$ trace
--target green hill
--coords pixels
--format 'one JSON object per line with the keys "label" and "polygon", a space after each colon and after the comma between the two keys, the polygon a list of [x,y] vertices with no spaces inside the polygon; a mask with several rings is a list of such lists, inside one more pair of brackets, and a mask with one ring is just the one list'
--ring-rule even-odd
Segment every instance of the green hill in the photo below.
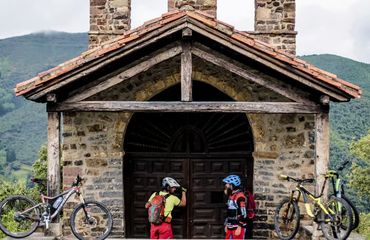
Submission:
{"label": "green hill", "polygon": [[0,40],[0,175],[10,178],[14,176],[21,176],[29,172],[29,168],[37,157],[40,146],[46,143],[47,119],[45,105],[31,102],[26,100],[22,97],[17,98],[14,95],[13,89],[17,83],[24,81],[33,77],[38,73],[53,67],[63,62],[76,56],[87,48],[88,37],[86,33],[71,34],[58,32],[53,32],[49,33],[40,33]]}

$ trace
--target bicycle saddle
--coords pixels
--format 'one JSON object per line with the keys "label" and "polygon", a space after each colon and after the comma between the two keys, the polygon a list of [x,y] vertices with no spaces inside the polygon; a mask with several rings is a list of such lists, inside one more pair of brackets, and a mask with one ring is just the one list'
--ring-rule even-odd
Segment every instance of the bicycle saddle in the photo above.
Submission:
{"label": "bicycle saddle", "polygon": [[31,178],[31,181],[37,184],[39,184],[44,185],[46,181],[45,179]]}

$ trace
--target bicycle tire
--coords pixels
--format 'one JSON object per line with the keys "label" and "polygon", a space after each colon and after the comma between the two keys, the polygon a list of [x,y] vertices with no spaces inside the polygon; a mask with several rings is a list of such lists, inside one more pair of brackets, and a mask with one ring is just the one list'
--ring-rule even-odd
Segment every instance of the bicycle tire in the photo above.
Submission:
{"label": "bicycle tire", "polygon": [[[36,205],[36,203],[31,199],[25,196],[19,195],[13,195],[3,200],[0,204],[0,229],[7,235],[14,238],[24,238],[32,234],[36,230],[39,225],[39,221],[31,219],[24,218],[20,216],[15,216],[15,212],[21,212]],[[37,208],[33,209],[31,214],[34,219],[39,218],[39,212]]]}
{"label": "bicycle tire", "polygon": [[[276,209],[275,215],[274,218],[275,227],[275,231],[279,238],[283,240],[289,240],[294,238],[297,233],[299,229],[300,223],[300,212],[299,207],[296,201],[295,200],[291,201],[290,199],[283,199],[279,204]],[[288,224],[290,224],[293,223],[294,225],[292,229],[290,230],[291,232],[287,234],[284,233],[285,229],[283,228],[288,227]],[[284,207],[288,207],[285,210]],[[280,220],[284,221],[283,222],[281,223]],[[291,216],[286,216],[289,214]],[[284,224],[284,226],[282,226],[282,223]],[[282,211],[286,211],[285,213]]]}
{"label": "bicycle tire", "polygon": [[354,205],[347,197],[343,195],[343,196],[340,197],[343,198],[350,206],[352,210],[353,223],[352,230],[356,229],[359,225],[360,221],[359,213],[357,209]]}
{"label": "bicycle tire", "polygon": [[[327,217],[321,210],[321,222],[320,220],[321,229],[326,239],[331,240],[344,240],[348,237],[352,230],[352,225],[353,221],[352,216],[352,211],[350,205],[342,198],[337,198],[339,197],[332,196],[326,204],[325,202],[325,206],[336,213],[330,215],[335,218],[335,222],[331,221],[326,221]],[[339,213],[338,212],[338,206],[340,206]]]}
{"label": "bicycle tire", "polygon": [[[70,226],[73,233],[78,239],[82,240],[92,238],[97,240],[101,240],[107,238],[110,233],[111,233],[113,225],[113,221],[112,216],[110,212],[106,206],[99,202],[95,201],[86,201],[85,203],[81,203],[75,207],[72,213],[70,221]],[[101,224],[106,222],[106,229],[100,234],[101,228]],[[84,213],[85,213],[84,208],[89,213],[89,217],[87,220]],[[95,229],[98,232],[91,232]]]}

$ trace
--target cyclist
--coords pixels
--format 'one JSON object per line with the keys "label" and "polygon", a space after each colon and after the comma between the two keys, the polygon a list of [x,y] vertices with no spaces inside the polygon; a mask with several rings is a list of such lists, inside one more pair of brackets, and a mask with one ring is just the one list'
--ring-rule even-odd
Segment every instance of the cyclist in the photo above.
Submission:
{"label": "cyclist", "polygon": [[230,175],[223,179],[223,181],[225,184],[224,193],[228,196],[227,209],[227,216],[225,220],[225,239],[244,239],[245,237],[247,218],[246,199],[245,195],[241,189],[241,181],[239,176],[235,175]]}
{"label": "cyclist", "polygon": [[173,235],[171,221],[172,223],[172,217],[171,213],[174,207],[177,206],[182,207],[186,206],[186,188],[181,188],[182,192],[181,201],[177,196],[173,195],[177,188],[180,188],[180,184],[174,179],[170,177],[165,177],[162,181],[162,190],[159,192],[154,192],[149,199],[145,206],[148,209],[151,205],[151,200],[157,195],[165,196],[166,200],[165,199],[164,212],[163,221],[159,224],[155,224],[151,223],[150,238],[153,239],[173,239]]}

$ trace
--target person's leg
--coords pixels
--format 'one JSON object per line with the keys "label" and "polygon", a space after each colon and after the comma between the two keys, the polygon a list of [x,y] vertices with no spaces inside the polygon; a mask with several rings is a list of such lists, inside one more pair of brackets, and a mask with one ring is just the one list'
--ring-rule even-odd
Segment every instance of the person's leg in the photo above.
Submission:
{"label": "person's leg", "polygon": [[225,240],[233,239],[233,232],[234,230],[227,229],[225,235]]}
{"label": "person's leg", "polygon": [[235,229],[232,234],[232,239],[236,239],[241,240],[245,239],[245,228],[241,228],[241,231],[239,235],[235,235]]}
{"label": "person's leg", "polygon": [[163,223],[160,225],[159,234],[159,239],[173,239],[172,225],[169,223]]}
{"label": "person's leg", "polygon": [[150,234],[150,238],[153,239],[158,239],[159,237],[158,229],[156,225],[152,224],[151,223]]}

